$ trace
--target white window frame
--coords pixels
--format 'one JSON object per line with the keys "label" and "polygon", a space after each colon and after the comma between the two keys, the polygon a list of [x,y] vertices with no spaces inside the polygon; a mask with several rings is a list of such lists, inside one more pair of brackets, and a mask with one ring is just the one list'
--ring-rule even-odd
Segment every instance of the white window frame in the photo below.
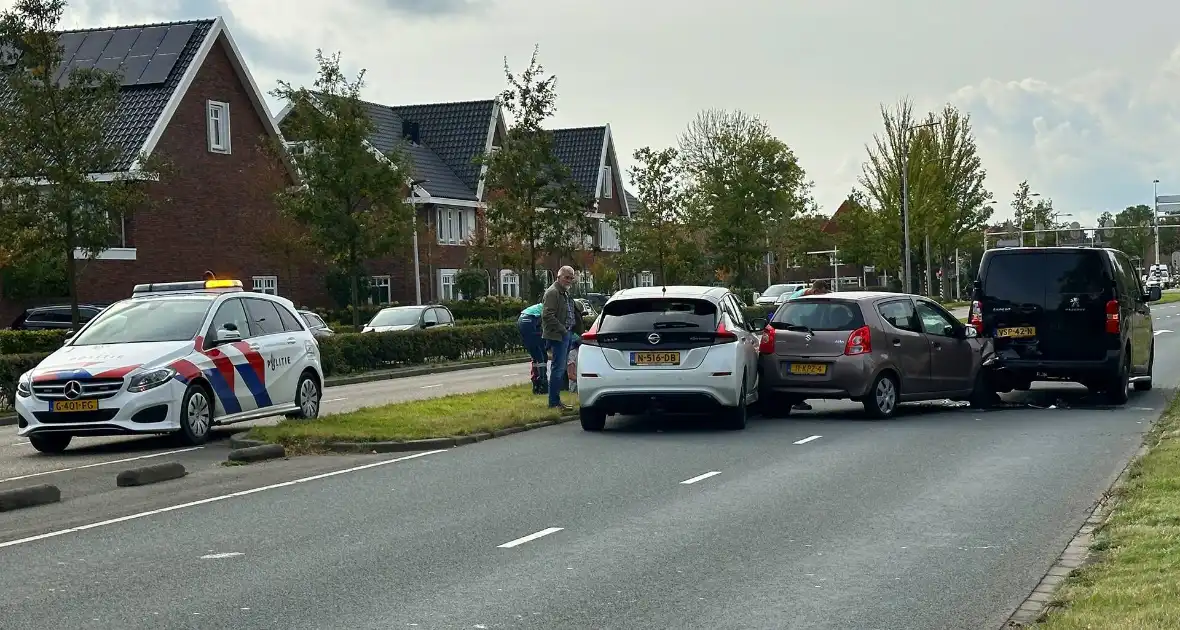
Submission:
{"label": "white window frame", "polygon": [[638,273],[637,284],[638,287],[654,287],[654,273],[645,270]]}
{"label": "white window frame", "polygon": [[263,293],[271,295],[278,295],[278,277],[274,275],[264,275],[262,276],[252,276],[252,289],[254,292]]}
{"label": "white window frame", "polygon": [[206,113],[207,117],[207,140],[209,153],[231,154],[231,139],[230,106],[227,102],[208,100]]}
{"label": "white window frame", "polygon": [[439,300],[457,300],[462,298],[455,285],[455,280],[459,270],[457,269],[439,269],[439,274],[438,278],[439,286]]}
{"label": "white window frame", "polygon": [[437,206],[435,220],[438,245],[464,245],[469,242],[474,231],[475,213],[473,209]]}
{"label": "white window frame", "polygon": [[500,272],[500,295],[508,297],[520,298],[520,276],[516,271],[509,269],[502,269]]}
{"label": "white window frame", "polygon": [[583,294],[593,292],[593,274],[588,271],[579,271],[577,274],[577,279],[576,281]]}
{"label": "white window frame", "polygon": [[613,197],[613,189],[612,170],[610,166],[603,166],[602,177],[601,198],[609,199]]}
{"label": "white window frame", "polygon": [[611,223],[605,219],[598,219],[599,229],[599,242],[600,248],[604,251],[620,251],[621,247],[618,237],[617,231]]}
{"label": "white window frame", "polygon": [[[376,275],[370,277],[370,290],[369,303],[379,305],[389,304],[392,302],[391,295],[391,276],[387,275]],[[376,300],[373,299],[373,291],[383,289],[385,290],[384,302],[379,298]]]}

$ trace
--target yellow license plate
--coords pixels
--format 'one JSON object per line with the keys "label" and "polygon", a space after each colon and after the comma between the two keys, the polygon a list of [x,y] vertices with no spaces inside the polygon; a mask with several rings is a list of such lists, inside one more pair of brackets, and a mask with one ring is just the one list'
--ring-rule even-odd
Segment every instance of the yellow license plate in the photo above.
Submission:
{"label": "yellow license plate", "polygon": [[1001,338],[1025,338],[1035,336],[1036,332],[1035,327],[1011,327],[1007,328],[998,328],[996,335]]}
{"label": "yellow license plate", "polygon": [[789,368],[790,374],[805,375],[825,375],[827,370],[827,364],[792,363]]}
{"label": "yellow license plate", "polygon": [[96,411],[99,409],[99,400],[58,400],[52,401],[50,409],[53,412],[73,412]]}
{"label": "yellow license plate", "polygon": [[681,361],[680,356],[680,352],[636,352],[632,353],[631,364],[637,366],[679,366]]}

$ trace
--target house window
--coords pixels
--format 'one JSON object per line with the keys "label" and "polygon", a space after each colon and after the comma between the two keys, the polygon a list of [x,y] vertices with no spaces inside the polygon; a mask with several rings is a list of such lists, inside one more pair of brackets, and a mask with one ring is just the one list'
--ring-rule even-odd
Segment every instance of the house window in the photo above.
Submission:
{"label": "house window", "polygon": [[474,209],[439,207],[437,211],[436,220],[438,244],[457,245],[464,244],[471,237],[474,227]]}
{"label": "house window", "polygon": [[456,269],[441,269],[439,272],[439,292],[441,300],[454,300],[460,298],[460,294],[456,291],[455,284],[455,280],[458,270]]}
{"label": "house window", "polygon": [[370,279],[370,304],[376,304],[381,305],[391,303],[391,294],[390,289],[391,283],[389,274],[388,275],[372,276]]}
{"label": "house window", "polygon": [[231,154],[230,134],[230,111],[228,103],[215,101],[207,101],[207,126],[208,150],[214,153]]}
{"label": "house window", "polygon": [[611,168],[608,166],[604,166],[602,173],[602,183],[601,198],[612,198],[613,194],[613,183],[611,175]]}
{"label": "house window", "polygon": [[277,288],[277,276],[252,276],[252,287],[254,292],[263,293],[271,295],[278,295]]}
{"label": "house window", "polygon": [[127,219],[125,214],[108,211],[107,218],[111,225],[111,237],[109,246],[115,248],[129,248],[127,236]]}
{"label": "house window", "polygon": [[599,219],[599,238],[600,248],[605,251],[620,251],[620,245],[617,232],[613,225],[608,221],[604,219]]}
{"label": "house window", "polygon": [[539,269],[536,273],[537,281],[541,284],[543,288],[546,288],[553,283],[554,279],[552,270],[546,269]]}
{"label": "house window", "polygon": [[593,291],[593,277],[592,273],[583,271],[584,272],[578,272],[577,276],[577,280],[579,288],[582,293],[589,293]]}
{"label": "house window", "polygon": [[642,271],[638,276],[638,287],[650,287],[654,286],[654,275],[649,271]]}
{"label": "house window", "polygon": [[504,296],[516,298],[520,297],[520,278],[518,273],[512,270],[506,269],[500,271],[500,294]]}

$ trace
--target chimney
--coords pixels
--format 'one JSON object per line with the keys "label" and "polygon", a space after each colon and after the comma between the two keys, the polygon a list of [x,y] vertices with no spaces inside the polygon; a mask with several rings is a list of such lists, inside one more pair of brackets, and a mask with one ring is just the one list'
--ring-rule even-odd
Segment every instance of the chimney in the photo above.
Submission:
{"label": "chimney", "polygon": [[403,138],[407,138],[413,144],[417,145],[421,144],[420,139],[420,128],[419,123],[403,119],[402,124],[402,134]]}

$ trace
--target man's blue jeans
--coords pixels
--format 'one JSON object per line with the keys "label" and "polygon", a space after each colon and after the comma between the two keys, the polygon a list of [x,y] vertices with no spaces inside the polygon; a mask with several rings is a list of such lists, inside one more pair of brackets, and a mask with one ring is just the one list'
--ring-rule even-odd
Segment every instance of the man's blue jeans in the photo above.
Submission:
{"label": "man's blue jeans", "polygon": [[548,393],[549,397],[548,403],[551,408],[561,405],[560,394],[566,386],[567,366],[568,354],[571,338],[570,332],[566,332],[561,341],[546,340],[547,349],[551,352],[552,361],[549,373]]}
{"label": "man's blue jeans", "polygon": [[546,362],[545,349],[545,342],[541,336],[540,323],[540,318],[532,316],[523,316],[518,319],[518,326],[522,339],[524,347],[532,359],[534,364],[540,367]]}

